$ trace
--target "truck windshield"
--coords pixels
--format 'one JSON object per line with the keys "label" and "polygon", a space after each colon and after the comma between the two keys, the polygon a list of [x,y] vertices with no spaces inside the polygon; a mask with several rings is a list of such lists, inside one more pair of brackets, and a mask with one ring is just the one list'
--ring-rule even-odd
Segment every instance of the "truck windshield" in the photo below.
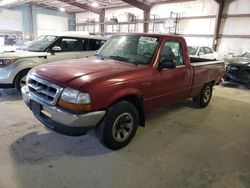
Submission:
{"label": "truck windshield", "polygon": [[25,49],[28,51],[42,52],[48,47],[55,41],[57,37],[55,36],[44,35],[42,36],[41,36],[36,39],[29,44]]}
{"label": "truck windshield", "polygon": [[146,65],[149,64],[155,52],[157,46],[159,42],[159,38],[155,37],[147,36],[134,36],[136,35],[130,36],[125,36],[115,36],[109,39],[104,45],[98,53],[99,56],[105,58],[132,63],[135,64],[142,64]]}
{"label": "truck windshield", "polygon": [[198,47],[196,47],[188,46],[188,51],[189,55],[195,55],[198,49]]}

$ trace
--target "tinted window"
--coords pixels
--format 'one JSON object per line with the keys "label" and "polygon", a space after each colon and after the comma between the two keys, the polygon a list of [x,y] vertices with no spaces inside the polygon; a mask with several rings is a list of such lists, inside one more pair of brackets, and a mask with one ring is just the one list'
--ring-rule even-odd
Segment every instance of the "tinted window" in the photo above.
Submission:
{"label": "tinted window", "polygon": [[102,40],[90,39],[84,39],[83,41],[82,39],[83,51],[95,51],[99,49],[99,48],[106,42]]}
{"label": "tinted window", "polygon": [[26,50],[31,51],[39,51],[37,52],[43,51],[51,45],[57,38],[56,36],[50,36],[44,35],[46,36],[41,36],[35,40],[30,43],[26,48]]}
{"label": "tinted window", "polygon": [[211,49],[207,47],[203,48],[205,49],[205,53],[208,54],[213,53],[212,49]]}
{"label": "tinted window", "polygon": [[181,46],[181,44],[177,41],[170,41],[166,42],[163,49],[161,53],[160,60],[160,62],[165,61],[173,61],[176,65],[176,66],[185,64],[184,63],[183,60],[183,52]]}
{"label": "tinted window", "polygon": [[188,51],[189,55],[195,55],[198,49],[198,47],[196,47],[188,46]]}
{"label": "tinted window", "polygon": [[59,43],[60,48],[61,46],[62,52],[73,51],[79,51],[79,48],[78,39],[72,38],[62,38],[60,42]]}
{"label": "tinted window", "polygon": [[205,53],[205,51],[203,47],[201,47],[199,51],[198,55],[204,55]]}

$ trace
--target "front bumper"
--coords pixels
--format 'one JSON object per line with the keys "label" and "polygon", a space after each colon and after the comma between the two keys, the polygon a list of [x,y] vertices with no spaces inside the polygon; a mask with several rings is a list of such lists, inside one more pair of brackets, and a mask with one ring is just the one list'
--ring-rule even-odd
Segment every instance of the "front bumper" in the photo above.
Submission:
{"label": "front bumper", "polygon": [[225,72],[224,76],[224,80],[226,81],[230,81],[239,83],[247,85],[250,85],[250,79],[247,79],[233,73],[227,72]]}
{"label": "front bumper", "polygon": [[[90,112],[82,114],[73,114],[65,111],[55,106],[50,105],[43,102],[38,99],[32,95],[31,95],[27,86],[22,87],[22,93],[23,99],[26,104],[32,111],[35,117],[47,127],[57,132],[67,135],[73,136],[77,136],[85,134],[87,130],[94,128],[103,118],[106,112],[104,111],[98,111]],[[32,107],[31,102],[34,102],[33,101],[41,106],[40,110],[33,110]]]}

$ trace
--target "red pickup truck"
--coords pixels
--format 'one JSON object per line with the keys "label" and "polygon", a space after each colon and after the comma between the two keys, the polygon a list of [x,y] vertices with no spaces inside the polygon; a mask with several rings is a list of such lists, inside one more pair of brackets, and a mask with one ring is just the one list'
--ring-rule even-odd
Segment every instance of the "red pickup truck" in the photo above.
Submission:
{"label": "red pickup truck", "polygon": [[184,37],[176,36],[153,34],[124,34],[112,36],[97,53],[94,57],[70,60],[43,65],[35,68],[30,71],[27,77],[27,85],[22,88],[23,99],[32,111],[35,117],[46,126],[55,131],[63,134],[75,136],[82,135],[92,128],[96,129],[97,136],[106,147],[116,150],[126,146],[134,136],[138,126],[145,126],[145,112],[157,108],[191,98],[201,107],[205,107],[209,104],[212,94],[213,86],[220,82],[224,71],[224,63],[219,61],[199,62],[191,64],[188,54],[187,47]]}

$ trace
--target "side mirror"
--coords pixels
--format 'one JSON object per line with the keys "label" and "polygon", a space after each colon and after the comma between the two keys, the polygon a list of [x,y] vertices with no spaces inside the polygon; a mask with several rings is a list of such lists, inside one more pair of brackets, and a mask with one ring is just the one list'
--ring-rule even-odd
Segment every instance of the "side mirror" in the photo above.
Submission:
{"label": "side mirror", "polygon": [[53,52],[51,53],[60,52],[62,50],[60,46],[54,46],[51,51]]}
{"label": "side mirror", "polygon": [[170,60],[166,60],[161,62],[158,64],[158,69],[164,69],[165,68],[172,69],[176,68],[176,64],[172,61]]}

